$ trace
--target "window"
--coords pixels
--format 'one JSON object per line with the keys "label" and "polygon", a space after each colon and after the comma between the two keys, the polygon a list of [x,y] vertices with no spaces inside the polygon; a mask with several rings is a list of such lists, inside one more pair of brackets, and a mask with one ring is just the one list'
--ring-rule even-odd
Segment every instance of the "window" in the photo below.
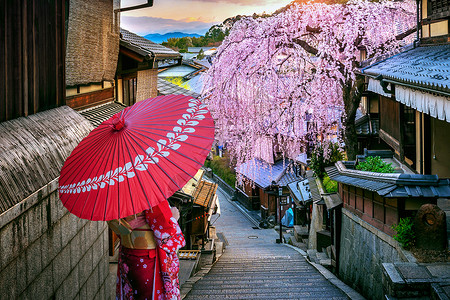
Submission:
{"label": "window", "polygon": [[416,133],[415,110],[402,104],[403,116],[403,142],[404,156],[404,160],[411,168],[416,169]]}
{"label": "window", "polygon": [[427,3],[427,12],[428,18],[432,19],[432,20],[444,18],[449,16],[450,14],[450,6],[448,1],[446,0],[428,0]]}
{"label": "window", "polygon": [[130,78],[128,79],[123,79],[123,103],[128,106],[129,106],[133,105],[136,101],[137,80],[137,78]]}

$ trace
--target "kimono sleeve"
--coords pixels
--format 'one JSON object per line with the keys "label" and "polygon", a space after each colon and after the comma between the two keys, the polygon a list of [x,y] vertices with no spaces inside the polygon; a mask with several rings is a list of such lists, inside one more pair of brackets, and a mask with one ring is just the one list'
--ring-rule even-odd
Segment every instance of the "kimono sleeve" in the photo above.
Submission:
{"label": "kimono sleeve", "polygon": [[145,213],[147,221],[154,233],[155,239],[159,247],[168,253],[174,253],[180,248],[185,247],[185,240],[180,228],[175,218],[173,218],[171,210],[169,205],[167,201],[164,201],[157,206],[152,208],[152,210],[146,210]]}

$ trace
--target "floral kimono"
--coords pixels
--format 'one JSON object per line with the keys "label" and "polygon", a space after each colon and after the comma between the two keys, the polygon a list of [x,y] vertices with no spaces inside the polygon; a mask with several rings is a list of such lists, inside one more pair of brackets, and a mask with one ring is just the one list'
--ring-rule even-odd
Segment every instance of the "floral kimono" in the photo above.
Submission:
{"label": "floral kimono", "polygon": [[[153,233],[156,249],[132,249],[121,246],[118,265],[118,272],[116,292],[116,299],[149,299],[174,300],[181,299],[178,275],[179,269],[179,262],[176,251],[185,245],[185,241],[180,228],[170,209],[169,204],[165,201],[150,210],[146,210],[139,225],[143,222],[147,223]],[[135,230],[139,231],[141,227],[130,226]],[[142,245],[142,240],[138,242]]]}

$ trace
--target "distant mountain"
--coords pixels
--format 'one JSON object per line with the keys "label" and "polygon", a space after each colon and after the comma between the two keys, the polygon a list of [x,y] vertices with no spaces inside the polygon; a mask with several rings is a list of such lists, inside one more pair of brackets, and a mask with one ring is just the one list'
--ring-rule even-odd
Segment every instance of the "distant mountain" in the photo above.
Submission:
{"label": "distant mountain", "polygon": [[161,34],[149,34],[144,36],[144,38],[148,39],[156,43],[161,43],[166,41],[170,38],[192,37],[199,37],[202,35],[196,34],[192,34],[180,32],[169,32],[171,33]]}

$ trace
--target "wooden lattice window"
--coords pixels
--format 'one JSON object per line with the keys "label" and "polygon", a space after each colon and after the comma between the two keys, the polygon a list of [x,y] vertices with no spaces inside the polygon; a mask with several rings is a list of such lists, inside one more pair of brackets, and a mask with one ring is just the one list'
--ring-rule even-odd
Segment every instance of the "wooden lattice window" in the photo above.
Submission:
{"label": "wooden lattice window", "polygon": [[428,6],[427,4],[428,14],[428,18],[431,19],[439,19],[443,18],[448,17],[450,16],[450,0],[428,0]]}

